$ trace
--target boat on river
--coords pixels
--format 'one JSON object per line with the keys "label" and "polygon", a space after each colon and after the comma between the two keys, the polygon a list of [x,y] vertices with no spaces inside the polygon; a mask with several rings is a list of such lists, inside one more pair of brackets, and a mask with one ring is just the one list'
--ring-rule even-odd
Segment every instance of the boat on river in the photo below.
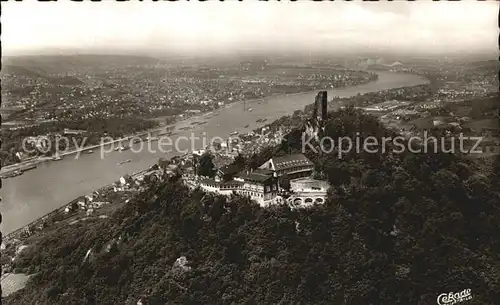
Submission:
{"label": "boat on river", "polygon": [[19,170],[15,170],[17,171],[13,171],[13,172],[2,175],[1,178],[4,179],[12,178],[17,176],[22,175],[23,172]]}
{"label": "boat on river", "polygon": [[121,151],[119,152],[123,151],[128,150],[131,148],[128,146],[120,146],[116,148],[115,147],[115,151]]}
{"label": "boat on river", "polygon": [[117,165],[121,165],[127,163],[129,163],[133,160],[130,159],[125,160],[117,163],[119,164]]}

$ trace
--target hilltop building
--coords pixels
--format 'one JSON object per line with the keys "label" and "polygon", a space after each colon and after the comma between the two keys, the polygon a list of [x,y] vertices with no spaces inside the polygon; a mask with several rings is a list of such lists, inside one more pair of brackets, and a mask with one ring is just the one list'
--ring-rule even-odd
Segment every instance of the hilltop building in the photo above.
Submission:
{"label": "hilltop building", "polygon": [[234,193],[239,195],[248,196],[253,200],[254,200],[262,206],[268,206],[275,198],[278,191],[278,183],[277,179],[271,172],[263,170],[255,170],[255,171],[236,174],[234,179],[229,181],[224,181],[213,179],[205,179],[200,182],[200,187],[206,191],[212,192],[228,196]]}
{"label": "hilltop building", "polygon": [[323,204],[328,196],[328,190],[330,187],[328,183],[329,182],[307,178],[297,179],[290,182],[291,186],[291,190],[293,191],[292,196],[287,199],[289,205],[293,208],[299,208],[312,206],[314,204]]}
{"label": "hilltop building", "polygon": [[[279,178],[286,176],[290,181],[291,187],[293,194],[287,201],[295,207],[309,206],[316,203],[324,203],[327,195],[328,184],[323,181],[318,181],[310,178],[314,169],[314,164],[302,153],[293,154],[272,157],[256,169],[257,170],[241,172],[241,169],[234,165],[229,165],[218,169],[214,179],[203,179],[197,183],[193,183],[193,187],[198,184],[203,190],[223,195],[239,194],[244,196],[248,196],[262,206],[268,206],[274,202],[278,202],[284,199],[277,195],[281,191],[279,185]],[[327,91],[320,91],[316,97],[315,101],[315,105],[312,118],[308,122],[309,130],[317,135],[322,130],[327,119]]]}
{"label": "hilltop building", "polygon": [[293,154],[277,157],[273,157],[267,161],[257,169],[253,171],[237,172],[237,168],[233,165],[227,166],[219,169],[214,179],[204,179],[198,184],[202,189],[206,191],[229,196],[233,194],[248,196],[262,206],[265,207],[277,201],[280,189],[278,179],[286,174],[291,180],[291,184],[294,195],[287,201],[295,207],[309,206],[316,202],[320,204],[325,201],[327,194],[327,183],[323,181],[318,181],[310,178],[314,167],[313,163],[302,154]]}
{"label": "hilltop building", "polygon": [[300,153],[298,154],[294,154],[271,158],[258,168],[263,169],[267,169],[273,172],[277,177],[281,177],[287,175],[291,179],[295,179],[310,176],[314,168],[314,164],[305,156]]}

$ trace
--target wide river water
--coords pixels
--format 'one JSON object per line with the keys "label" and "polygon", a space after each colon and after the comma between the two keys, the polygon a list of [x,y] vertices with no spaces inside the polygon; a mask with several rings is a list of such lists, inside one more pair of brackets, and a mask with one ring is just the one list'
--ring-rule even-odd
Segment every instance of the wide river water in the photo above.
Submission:
{"label": "wide river water", "polygon": [[[101,159],[101,151],[97,149],[91,154],[81,154],[78,159],[74,156],[66,156],[63,160],[56,162],[47,162],[40,164],[37,168],[17,177],[2,180],[3,186],[0,190],[1,201],[0,208],[3,218],[0,228],[4,235],[9,233],[66,204],[77,197],[87,194],[105,185],[118,180],[120,176],[147,168],[156,162],[160,157],[168,158],[185,152],[165,154],[158,149],[158,142],[150,142],[151,149],[147,149],[148,144],[144,143],[144,149],[139,152],[135,149],[121,152],[115,151],[106,154]],[[177,136],[201,135],[204,131],[208,140],[217,136],[225,138],[233,131],[243,132],[252,130],[262,125],[289,114],[296,110],[303,110],[306,105],[314,103],[316,92],[298,94],[281,96],[274,96],[258,100],[246,101],[246,108],[252,108],[252,111],[243,111],[243,103],[235,103],[226,108],[220,109],[204,118],[191,118],[176,125],[175,135],[171,137],[174,143]],[[418,85],[428,83],[426,79],[416,75],[390,72],[376,72],[379,76],[378,80],[367,84],[343,88],[328,90],[329,99],[334,96],[346,97],[389,89]],[[188,149],[192,145],[187,141],[180,141],[179,146],[180,150]],[[203,140],[198,140],[194,142],[196,149],[203,148]],[[195,121],[208,121],[202,125],[189,125]],[[265,123],[259,123],[255,121],[262,118],[268,119]],[[131,162],[118,165],[118,163],[131,158]],[[189,130],[179,130],[186,126],[194,126]]]}

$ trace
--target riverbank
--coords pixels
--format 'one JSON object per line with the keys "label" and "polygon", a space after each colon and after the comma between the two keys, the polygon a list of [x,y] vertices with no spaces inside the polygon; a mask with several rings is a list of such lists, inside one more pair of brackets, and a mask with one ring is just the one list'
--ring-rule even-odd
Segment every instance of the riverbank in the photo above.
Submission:
{"label": "riverbank", "polygon": [[[15,230],[3,236],[3,242],[7,243],[14,239],[22,240],[22,234],[25,233],[31,235],[45,228],[44,222],[48,221],[52,218],[59,215],[64,213],[66,209],[71,207],[74,204],[79,201],[82,196],[79,197],[60,207],[46,214],[22,227]],[[116,182],[103,186],[98,189],[93,191],[92,193],[100,193],[114,186]],[[152,169],[148,168],[134,173],[130,175],[133,178],[143,175]]]}
{"label": "riverbank", "polygon": [[18,163],[6,166],[1,168],[0,173],[0,179],[9,179],[8,175],[18,171],[23,172],[36,166],[44,162],[46,162],[52,160],[52,158],[50,157],[38,157]]}
{"label": "riverbank", "polygon": [[[183,141],[179,143],[179,151],[173,151],[166,154],[160,150],[156,151],[146,150],[137,152],[129,150],[118,153],[110,153],[103,158],[98,154],[83,154],[79,159],[67,158],[57,162],[44,162],[35,169],[24,174],[4,181],[4,187],[0,190],[3,201],[0,208],[5,220],[1,225],[3,233],[7,234],[70,202],[76,198],[115,181],[121,176],[147,168],[156,163],[159,158],[167,159],[183,154],[183,149],[190,152],[193,148],[202,149],[202,143],[196,147],[192,147],[191,143]],[[231,131],[247,132],[266,124],[255,122],[259,119],[264,118],[269,122],[273,121],[296,110],[303,110],[305,106],[313,103],[316,92],[288,95],[284,97],[271,97],[244,102],[254,109],[250,112],[244,111],[236,106],[242,102],[232,104],[214,111],[209,117],[205,112],[192,117],[188,117],[175,124],[176,129],[184,125],[189,126],[189,131],[174,130],[173,141],[178,137],[194,134],[198,136],[205,132],[208,136],[216,136],[227,137]],[[418,86],[429,82],[418,76],[388,72],[379,72],[379,80],[366,84],[352,87],[329,90],[330,97],[335,96],[347,97],[394,88]],[[190,121],[201,120],[207,120],[207,124],[191,126]],[[117,167],[118,162],[129,159],[133,161]]]}
{"label": "riverbank", "polygon": [[[219,113],[221,109],[217,109],[213,110],[208,110],[199,114],[194,116],[184,117],[173,124],[154,128],[139,132],[135,134],[123,137],[109,142],[91,145],[70,151],[60,153],[60,157],[81,153],[81,152],[103,147],[135,138],[139,138],[151,133],[158,132],[163,129],[171,127],[176,128],[184,121],[203,119],[208,113]],[[53,161],[53,157],[48,157],[40,156],[14,164],[8,165],[0,168],[0,179],[10,179],[9,175],[19,171],[22,172],[27,168],[41,164],[41,163]],[[249,104],[249,105],[260,101],[261,102],[267,99],[278,98],[276,99],[284,98],[315,92],[315,90],[310,90],[293,93],[275,93],[264,97],[234,102],[226,105],[224,108],[229,108],[242,103]],[[358,86],[377,81],[379,76],[373,79],[370,79],[366,82],[359,83],[351,86]],[[338,87],[337,89],[347,88],[345,87]]]}

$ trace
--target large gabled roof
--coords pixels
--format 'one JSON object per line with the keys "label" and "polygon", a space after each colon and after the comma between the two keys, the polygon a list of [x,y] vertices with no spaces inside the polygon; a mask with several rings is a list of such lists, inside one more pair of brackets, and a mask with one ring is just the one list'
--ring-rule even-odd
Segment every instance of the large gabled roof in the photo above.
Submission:
{"label": "large gabled roof", "polygon": [[230,165],[225,166],[219,169],[219,171],[223,173],[225,175],[233,175],[239,172],[241,169],[240,167],[234,164],[230,164]]}
{"label": "large gabled roof", "polygon": [[238,174],[237,176],[242,179],[246,181],[250,181],[262,183],[272,178],[273,176],[273,172],[268,170],[257,169],[256,171],[246,173],[244,172]]}
{"label": "large gabled roof", "polygon": [[300,153],[296,154],[293,154],[276,157],[272,158],[272,161],[276,170],[282,170],[288,168],[299,166],[310,165],[312,166],[313,164],[306,156]]}

